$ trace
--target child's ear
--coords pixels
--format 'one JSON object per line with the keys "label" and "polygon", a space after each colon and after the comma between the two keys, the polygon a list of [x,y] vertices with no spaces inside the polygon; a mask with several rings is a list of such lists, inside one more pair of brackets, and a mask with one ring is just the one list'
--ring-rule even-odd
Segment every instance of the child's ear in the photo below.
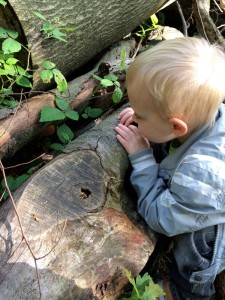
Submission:
{"label": "child's ear", "polygon": [[172,126],[173,133],[176,137],[180,137],[186,134],[188,130],[187,124],[185,122],[178,118],[171,118],[169,121]]}

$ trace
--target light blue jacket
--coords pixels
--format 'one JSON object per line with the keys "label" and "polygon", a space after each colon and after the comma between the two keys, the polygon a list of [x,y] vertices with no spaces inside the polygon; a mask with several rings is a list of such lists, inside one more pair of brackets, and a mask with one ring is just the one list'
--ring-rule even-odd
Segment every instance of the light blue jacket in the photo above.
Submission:
{"label": "light blue jacket", "polygon": [[[218,231],[215,243],[214,256],[213,260],[217,264],[219,269],[225,267],[225,162],[225,105],[221,104],[214,124],[210,129],[207,125],[197,131],[185,142],[171,154],[164,158],[160,164],[157,164],[153,155],[152,149],[146,149],[133,154],[129,156],[133,169],[131,176],[131,182],[138,196],[138,211],[146,221],[151,229],[157,232],[170,236],[174,236],[180,234],[199,230],[210,226],[217,225]],[[217,262],[218,259],[223,261]]]}

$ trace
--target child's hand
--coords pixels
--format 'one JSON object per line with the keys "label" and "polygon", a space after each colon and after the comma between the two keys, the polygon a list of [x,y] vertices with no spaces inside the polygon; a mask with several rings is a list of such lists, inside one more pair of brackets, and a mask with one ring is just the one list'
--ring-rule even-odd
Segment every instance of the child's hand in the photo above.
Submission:
{"label": "child's hand", "polygon": [[140,150],[142,150],[150,147],[149,141],[142,135],[137,127],[133,125],[129,125],[128,127],[120,123],[115,127],[115,131],[118,133],[117,136],[118,141],[120,142],[127,152],[128,154],[132,154]]}
{"label": "child's hand", "polygon": [[134,112],[132,108],[125,108],[118,116],[118,120],[120,120],[120,124],[122,124],[126,126],[128,126],[133,123],[133,117],[132,119]]}

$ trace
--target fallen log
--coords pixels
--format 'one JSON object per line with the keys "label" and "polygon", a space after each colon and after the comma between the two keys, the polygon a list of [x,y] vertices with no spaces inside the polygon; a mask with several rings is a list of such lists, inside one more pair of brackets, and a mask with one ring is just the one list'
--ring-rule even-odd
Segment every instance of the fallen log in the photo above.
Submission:
{"label": "fallen log", "polygon": [[0,282],[1,296],[3,300],[34,299],[43,299],[73,299],[80,300],[96,299],[115,300],[128,282],[124,272],[123,268],[130,270],[135,277],[145,265],[154,247],[156,239],[154,234],[145,227],[136,211],[136,205],[129,186],[127,189],[126,173],[129,165],[127,155],[122,147],[116,140],[114,129],[117,122],[117,112],[104,120],[89,131],[81,135],[67,146],[63,153],[54,159],[30,178],[26,183],[15,192],[14,197],[18,213],[21,219],[23,230],[35,256],[40,279],[40,285],[38,285],[34,259],[24,241],[16,214],[9,199],[1,206],[0,215]]}
{"label": "fallen log", "polygon": [[[15,112],[0,120],[0,156],[6,159],[11,157],[20,149],[36,137],[41,135],[49,125],[54,123],[39,123],[41,109],[45,106],[50,106],[54,107],[55,105],[54,99],[57,94],[57,90],[53,90],[30,98],[22,102],[18,110]],[[105,62],[111,66],[111,70],[119,66],[121,49],[122,51],[123,48],[128,58],[135,44],[131,39],[130,41],[123,41],[114,45],[100,60],[93,69],[84,75],[76,78],[69,83],[68,90],[62,95],[57,95],[66,98],[70,104],[71,109],[76,110],[80,114],[88,104],[95,88],[99,85],[98,81],[92,78],[92,74],[97,71],[101,63]],[[111,98],[111,94],[103,95],[102,99],[92,100],[92,104],[95,107],[101,107],[104,111],[114,104]],[[121,87],[124,91],[125,71],[120,74]]]}

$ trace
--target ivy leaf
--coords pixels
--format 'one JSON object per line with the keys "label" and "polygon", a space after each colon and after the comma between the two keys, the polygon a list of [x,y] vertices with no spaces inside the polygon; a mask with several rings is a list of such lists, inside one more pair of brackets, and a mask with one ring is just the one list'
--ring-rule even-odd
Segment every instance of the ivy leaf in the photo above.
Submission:
{"label": "ivy leaf", "polygon": [[53,78],[53,72],[50,70],[42,70],[40,74],[40,77],[44,84],[45,83],[50,83],[52,78]]}
{"label": "ivy leaf", "polygon": [[65,113],[56,108],[51,106],[44,106],[41,111],[41,116],[39,122],[47,122],[61,120],[65,119]]}
{"label": "ivy leaf", "polygon": [[59,97],[56,97],[55,101],[58,108],[64,111],[64,110],[68,110],[69,108],[69,103],[65,100]]}
{"label": "ivy leaf", "polygon": [[42,62],[42,67],[47,70],[51,70],[51,69],[55,68],[55,64],[52,62],[48,60],[46,60]]}
{"label": "ivy leaf", "polygon": [[79,119],[79,115],[78,112],[70,110],[66,111],[65,112],[66,117],[67,117],[73,120],[77,121]]}
{"label": "ivy leaf", "polygon": [[60,140],[63,144],[66,144],[73,139],[74,135],[74,134],[70,128],[65,124],[63,124],[57,128],[57,134]]}
{"label": "ivy leaf", "polygon": [[57,85],[57,89],[58,89],[60,93],[62,93],[67,89],[68,85],[66,80],[62,73],[57,69],[53,69],[52,72],[53,72],[55,81]]}
{"label": "ivy leaf", "polygon": [[129,281],[132,285],[134,289],[135,294],[137,295],[137,299],[141,298],[140,297],[135,281],[133,277],[132,276],[131,272],[129,270],[125,269],[124,269],[126,276],[127,277]]}
{"label": "ivy leaf", "polygon": [[32,83],[25,77],[20,75],[20,76],[17,77],[16,82],[18,85],[25,87],[32,88]]}
{"label": "ivy leaf", "polygon": [[6,38],[2,44],[2,49],[5,55],[6,54],[18,52],[21,50],[21,44],[13,39],[11,38],[7,38],[7,40]]}
{"label": "ivy leaf", "polygon": [[27,174],[23,174],[15,178],[14,184],[12,190],[12,191],[15,190],[25,182],[25,181],[31,176]]}
{"label": "ivy leaf", "polygon": [[118,87],[117,86],[114,90],[112,97],[113,102],[115,103],[119,103],[121,100],[123,96],[123,94],[122,90]]}

